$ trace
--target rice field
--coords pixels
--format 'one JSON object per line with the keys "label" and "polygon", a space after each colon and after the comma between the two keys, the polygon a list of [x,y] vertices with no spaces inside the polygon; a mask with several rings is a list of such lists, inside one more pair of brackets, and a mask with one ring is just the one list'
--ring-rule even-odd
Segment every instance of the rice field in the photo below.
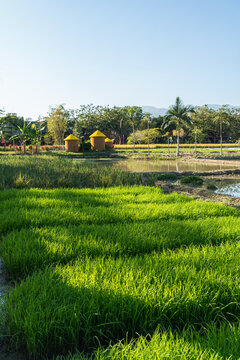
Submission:
{"label": "rice field", "polygon": [[8,272],[8,277],[16,283],[5,300],[6,323],[12,346],[24,350],[29,357],[35,359],[81,360],[94,359],[207,359],[239,359],[240,349],[239,315],[240,311],[240,219],[238,210],[221,204],[197,201],[192,198],[178,194],[165,195],[157,188],[140,185],[89,189],[11,189],[0,192],[0,234],[1,238],[0,253]]}

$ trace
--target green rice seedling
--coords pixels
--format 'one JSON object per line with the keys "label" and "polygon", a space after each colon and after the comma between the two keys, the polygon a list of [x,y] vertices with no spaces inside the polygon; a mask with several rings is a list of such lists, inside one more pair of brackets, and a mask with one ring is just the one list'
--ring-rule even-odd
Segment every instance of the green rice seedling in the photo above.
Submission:
{"label": "green rice seedling", "polygon": [[225,216],[227,217],[210,218],[195,220],[173,220],[149,221],[134,223],[99,224],[62,226],[51,226],[36,228],[24,228],[10,232],[2,238],[0,246],[1,253],[9,274],[13,280],[24,277],[36,270],[42,269],[51,264],[65,264],[82,256],[88,255],[92,257],[101,256],[116,256],[126,255],[131,256],[150,253],[153,251],[162,251],[165,249],[176,249],[180,247],[193,246],[200,246],[206,244],[220,245],[218,244],[231,240],[237,242],[240,238],[239,230],[240,224],[240,219],[235,217]]}
{"label": "green rice seedling", "polygon": [[[224,216],[239,216],[238,210],[216,203],[197,202],[185,197],[176,194],[171,197],[161,194],[161,190],[157,192],[147,191],[146,196],[153,194],[159,197],[158,204],[146,201],[142,203],[144,196],[139,196],[140,201],[135,204],[134,200],[125,204],[121,199],[121,188],[114,188],[110,191],[97,193],[89,190],[87,193],[74,191],[75,201],[68,200],[68,196],[72,191],[67,192],[64,190],[56,192],[61,196],[55,200],[51,200],[44,198],[37,199],[31,198],[32,191],[29,192],[29,198],[23,198],[18,200],[10,197],[9,200],[5,200],[3,206],[0,210],[0,216],[3,219],[0,224],[0,234],[4,234],[14,228],[17,229],[24,227],[35,226],[33,227],[64,225],[111,224],[131,222],[139,222],[163,220],[182,220]],[[130,198],[138,197],[138,189],[132,188]],[[46,192],[45,197],[51,196],[50,192]],[[113,200],[109,199],[109,204],[107,197],[113,197]],[[44,195],[44,191],[38,193]],[[110,203],[116,199],[116,203]],[[5,193],[3,197],[8,196]],[[84,194],[83,198],[80,194]],[[104,194],[106,198],[103,200]],[[179,202],[175,201],[179,198]],[[144,189],[140,188],[141,192]],[[55,193],[53,192],[53,198]]]}
{"label": "green rice seedling", "polygon": [[122,341],[106,349],[98,348],[93,354],[88,356],[78,351],[73,354],[62,356],[57,356],[55,360],[143,360],[147,359],[158,360],[160,359],[165,360],[167,359],[172,360],[176,359],[187,360],[238,360],[240,351],[240,331],[238,325],[221,324],[219,328],[214,325],[210,325],[201,335],[192,329],[185,330],[179,333],[166,332],[155,332],[153,336],[141,336],[136,340]]}
{"label": "green rice seedling", "polygon": [[137,334],[146,335],[154,332],[157,326],[163,330],[169,328],[175,330],[193,326],[200,329],[211,322],[220,323],[224,318],[228,321],[235,321],[239,314],[240,307],[239,266],[240,245],[227,243],[217,247],[211,246],[133,257],[122,256],[116,259],[109,257],[100,257],[93,259],[88,257],[82,258],[72,265],[52,267],[48,268],[42,272],[35,273],[24,281],[11,292],[6,300],[9,330],[14,342],[27,347],[29,353],[34,355],[46,353],[50,354],[68,350],[77,346],[81,349],[87,349],[92,346],[97,346],[99,341],[103,344],[124,338],[127,332],[130,338]]}
{"label": "green rice seedling", "polygon": [[[240,299],[239,283],[240,227],[239,210],[222,205],[198,201],[184,195],[174,194],[167,195],[157,188],[138,186],[126,186],[94,189],[56,189],[48,190],[36,189],[10,190],[0,191],[0,233],[1,237],[0,254],[12,279],[25,278],[14,287],[5,299],[5,310],[9,334],[15,347],[24,347],[30,357],[38,358],[66,353],[77,348],[82,359],[95,349],[92,359],[136,359],[141,355],[146,358],[152,353],[163,358],[195,358],[198,351],[201,359],[225,359],[237,356],[239,333],[234,324],[238,320]],[[117,341],[126,338],[127,333],[130,340],[123,344]],[[223,341],[225,334],[232,338],[228,341]],[[140,337],[135,342],[130,339]],[[108,347],[109,343],[118,344]],[[222,327],[225,320],[228,325]],[[154,335],[157,328],[159,333]]]}
{"label": "green rice seedling", "polygon": [[33,271],[51,264],[65,264],[83,255],[94,256],[117,256],[125,254],[133,255],[148,253],[165,249],[175,249],[182,246],[210,244],[220,244],[223,240],[239,240],[239,213],[236,209],[217,204],[197,202],[191,198],[177,194],[164,195],[158,188],[144,187],[126,187],[94,190],[88,189],[76,190],[8,190],[0,193],[1,205],[0,211],[1,217],[0,229],[2,236],[0,249],[10,276],[14,279],[25,277]]}

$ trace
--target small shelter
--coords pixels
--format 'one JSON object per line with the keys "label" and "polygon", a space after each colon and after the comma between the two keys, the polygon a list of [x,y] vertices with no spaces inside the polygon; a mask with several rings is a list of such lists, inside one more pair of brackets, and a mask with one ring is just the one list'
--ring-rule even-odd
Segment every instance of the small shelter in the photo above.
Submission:
{"label": "small shelter", "polygon": [[106,149],[108,149],[109,150],[113,148],[113,141],[111,139],[107,138],[105,139],[105,143]]}
{"label": "small shelter", "polygon": [[101,151],[105,150],[105,140],[106,136],[101,132],[98,130],[94,132],[90,137],[91,146],[92,150]]}
{"label": "small shelter", "polygon": [[66,152],[78,152],[79,148],[79,139],[72,134],[70,135],[66,138],[64,139],[65,143],[65,148]]}

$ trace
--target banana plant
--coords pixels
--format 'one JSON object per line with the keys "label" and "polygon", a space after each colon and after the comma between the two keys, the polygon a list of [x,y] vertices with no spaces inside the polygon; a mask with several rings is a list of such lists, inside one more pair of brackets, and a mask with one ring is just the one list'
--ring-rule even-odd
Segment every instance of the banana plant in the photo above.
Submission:
{"label": "banana plant", "polygon": [[47,134],[43,134],[43,132],[45,129],[46,125],[44,123],[42,126],[41,122],[36,123],[38,124],[33,123],[31,127],[32,137],[31,137],[33,144],[36,148],[36,154],[38,151],[38,146],[41,142],[41,140],[44,136],[45,138]]}
{"label": "banana plant", "polygon": [[22,153],[25,154],[26,152],[26,143],[27,141],[32,139],[33,135],[32,126],[31,128],[32,123],[28,121],[23,121],[23,125],[22,126],[16,125],[14,127],[18,132],[19,133],[14,135],[8,140],[19,140],[21,148],[22,148]]}

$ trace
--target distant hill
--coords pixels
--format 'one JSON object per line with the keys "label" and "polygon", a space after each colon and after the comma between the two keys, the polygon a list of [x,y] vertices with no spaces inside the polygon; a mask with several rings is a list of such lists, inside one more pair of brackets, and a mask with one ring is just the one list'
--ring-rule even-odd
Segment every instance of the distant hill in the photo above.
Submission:
{"label": "distant hill", "polygon": [[[151,106],[142,106],[143,111],[147,113],[147,112],[151,114],[156,117],[158,116],[162,116],[166,115],[166,113],[168,109],[166,108],[159,108]],[[208,107],[213,109],[216,110],[217,110],[222,107],[222,105],[214,104],[207,104]],[[232,106],[230,105],[231,108],[239,108],[236,106]]]}
{"label": "distant hill", "polygon": [[151,106],[142,106],[142,108],[145,113],[149,113],[156,117],[160,115],[163,116],[165,115],[168,109],[166,108],[158,108]]}
{"label": "distant hill", "polygon": [[[223,106],[223,105],[211,104],[207,104],[208,107],[213,109],[216,110],[217,110]],[[235,106],[229,105],[230,108],[234,109],[239,108],[239,106]],[[227,104],[223,104],[225,105]]]}

